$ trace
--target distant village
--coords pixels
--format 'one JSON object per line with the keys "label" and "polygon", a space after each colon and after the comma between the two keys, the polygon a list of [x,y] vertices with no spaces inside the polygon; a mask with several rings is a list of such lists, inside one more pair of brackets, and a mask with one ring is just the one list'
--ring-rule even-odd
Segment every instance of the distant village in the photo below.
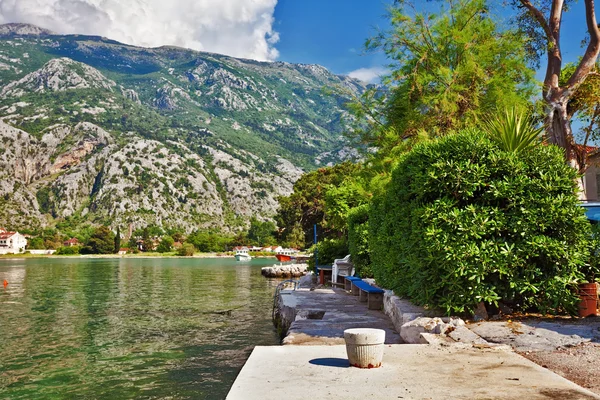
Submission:
{"label": "distant village", "polygon": [[[29,243],[28,239],[34,239],[34,236],[0,228],[0,255],[13,254],[23,254],[27,253],[41,255],[64,254],[79,254],[79,250],[86,245],[76,238],[71,238],[62,242],[62,246],[57,249],[38,249],[28,248]],[[123,255],[130,253],[149,252],[156,252],[177,251],[183,247],[185,243],[178,241],[168,242],[167,247],[161,250],[161,246],[165,247],[165,238],[157,236],[149,238],[134,237],[133,236],[126,242],[131,246],[115,248],[114,254]],[[249,252],[271,254],[297,254],[299,250],[291,248],[287,248],[277,245],[271,246],[235,246],[228,250],[234,252]],[[117,244],[121,241],[116,239],[113,243]],[[127,235],[131,237],[131,232]],[[68,250],[73,248],[73,252]]]}

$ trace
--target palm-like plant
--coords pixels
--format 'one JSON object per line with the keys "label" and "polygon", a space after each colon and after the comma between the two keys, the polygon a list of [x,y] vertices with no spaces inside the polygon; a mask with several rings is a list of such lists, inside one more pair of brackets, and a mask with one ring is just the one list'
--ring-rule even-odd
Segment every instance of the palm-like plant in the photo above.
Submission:
{"label": "palm-like plant", "polygon": [[526,112],[519,111],[513,108],[487,121],[486,126],[486,130],[492,139],[498,143],[503,150],[511,152],[518,152],[541,143],[543,128],[537,128],[531,116]]}

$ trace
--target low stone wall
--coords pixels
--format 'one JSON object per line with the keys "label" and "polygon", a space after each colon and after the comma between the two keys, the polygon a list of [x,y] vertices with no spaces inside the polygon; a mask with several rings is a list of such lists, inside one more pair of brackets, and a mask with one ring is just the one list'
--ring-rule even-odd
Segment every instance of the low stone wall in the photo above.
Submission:
{"label": "low stone wall", "polygon": [[435,310],[429,310],[415,305],[408,300],[402,299],[395,295],[393,291],[389,290],[386,290],[384,296],[384,302],[383,311],[391,320],[396,330],[399,334],[402,334],[402,326],[411,321],[421,317],[438,317],[442,316],[442,312]]}
{"label": "low stone wall", "polygon": [[57,251],[55,250],[27,250],[30,254],[35,255],[51,255],[55,253]]}
{"label": "low stone wall", "polygon": [[299,277],[306,275],[307,273],[308,264],[276,264],[271,267],[263,267],[261,270],[262,275],[268,277],[284,278]]}

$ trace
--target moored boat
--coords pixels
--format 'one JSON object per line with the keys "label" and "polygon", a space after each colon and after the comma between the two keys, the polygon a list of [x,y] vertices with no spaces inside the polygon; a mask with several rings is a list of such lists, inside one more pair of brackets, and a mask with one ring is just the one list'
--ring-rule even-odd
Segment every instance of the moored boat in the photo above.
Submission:
{"label": "moored boat", "polygon": [[291,255],[278,253],[275,256],[279,262],[289,262],[296,259],[295,258],[295,257]]}
{"label": "moored boat", "polygon": [[236,248],[234,258],[235,256],[236,261],[249,261],[253,258],[248,254],[248,249],[244,247],[240,248]]}
{"label": "moored boat", "polygon": [[277,252],[276,257],[279,262],[286,262],[295,261],[296,259],[297,250],[293,249],[282,249]]}

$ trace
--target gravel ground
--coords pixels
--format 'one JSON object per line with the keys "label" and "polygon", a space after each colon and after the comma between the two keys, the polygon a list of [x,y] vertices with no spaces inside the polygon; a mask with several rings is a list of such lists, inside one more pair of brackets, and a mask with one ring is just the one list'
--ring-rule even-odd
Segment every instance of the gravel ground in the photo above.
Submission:
{"label": "gravel ground", "polygon": [[543,367],[548,369],[600,395],[600,317],[594,317],[582,319],[574,318],[535,318],[528,317],[502,321],[488,321],[467,325],[471,330],[489,342],[509,345],[519,354]]}
{"label": "gravel ground", "polygon": [[562,348],[552,351],[542,351],[518,352],[524,357],[562,376],[571,381],[600,395],[600,343],[591,343],[582,343],[576,346],[566,348]]}

